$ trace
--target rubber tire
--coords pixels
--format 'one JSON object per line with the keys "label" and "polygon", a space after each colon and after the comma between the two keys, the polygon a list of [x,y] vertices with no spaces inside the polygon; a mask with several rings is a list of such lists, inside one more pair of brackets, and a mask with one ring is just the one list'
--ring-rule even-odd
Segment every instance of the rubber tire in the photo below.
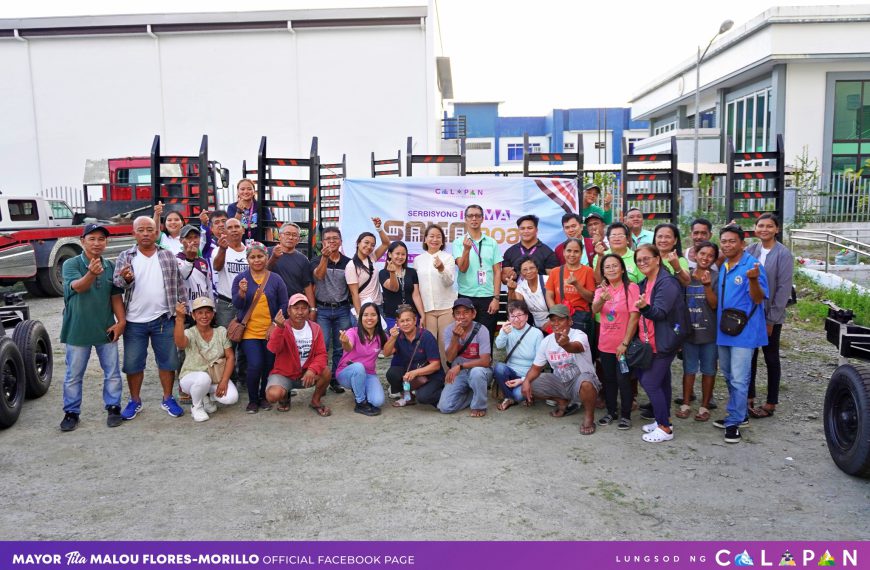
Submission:
{"label": "rubber tire", "polygon": [[[832,375],[826,392],[824,406],[824,425],[827,444],[832,458],[837,466],[847,474],[870,479],[870,364],[855,365],[847,364],[837,368]],[[844,438],[844,423],[849,424],[847,432],[854,432],[854,437],[849,433]]]}
{"label": "rubber tire", "polygon": [[[20,414],[25,396],[25,389],[26,385],[23,362],[19,351],[13,340],[3,335],[0,339],[0,428],[9,428],[17,421]],[[10,392],[11,400],[7,397],[5,379],[5,373],[11,374]]]}
{"label": "rubber tire", "polygon": [[46,296],[53,297],[63,296],[64,290],[62,275],[62,265],[68,259],[75,257],[78,253],[74,248],[67,246],[63,246],[57,253],[54,266],[47,268],[39,268],[37,275],[37,279],[41,288]]}
{"label": "rubber tire", "polygon": [[12,335],[12,339],[19,350],[24,364],[24,372],[26,384],[26,397],[30,399],[39,398],[47,392],[51,384],[53,371],[53,356],[51,339],[44,325],[39,320],[27,320],[16,325]]}
{"label": "rubber tire", "polygon": [[40,285],[38,281],[34,279],[30,281],[24,281],[23,283],[26,290],[30,296],[34,298],[38,298],[45,297],[45,294]]}

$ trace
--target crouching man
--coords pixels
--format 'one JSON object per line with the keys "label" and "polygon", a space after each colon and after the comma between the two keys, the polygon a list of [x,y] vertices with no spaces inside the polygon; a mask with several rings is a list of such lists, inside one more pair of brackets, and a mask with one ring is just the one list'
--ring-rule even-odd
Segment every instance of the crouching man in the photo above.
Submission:
{"label": "crouching man", "polygon": [[315,387],[309,407],[322,417],[331,416],[331,410],[320,402],[325,393],[331,378],[322,330],[316,322],[308,320],[310,307],[306,294],[298,293],[290,297],[288,305],[289,320],[285,320],[282,311],[277,312],[274,319],[274,325],[268,338],[267,349],[275,354],[275,364],[267,380],[266,398],[269,403],[277,404],[277,410],[281,412],[289,411],[291,404],[290,393],[292,381],[300,380],[305,388]]}
{"label": "crouching man", "polygon": [[[584,418],[579,431],[584,435],[592,435],[595,431],[594,414],[596,397],[602,386],[596,375],[591,356],[589,342],[586,334],[579,330],[571,328],[571,315],[566,305],[557,304],[550,308],[548,315],[553,334],[544,338],[541,342],[532,366],[527,373],[523,382],[522,393],[526,400],[530,402],[535,398],[555,400],[558,407],[549,414],[554,417],[561,418],[579,411],[578,399],[583,404]],[[543,367],[548,361],[554,373],[542,373]]]}
{"label": "crouching man", "polygon": [[445,328],[445,351],[449,366],[445,379],[445,384],[437,408],[443,413],[453,413],[470,406],[472,418],[486,416],[488,383],[492,377],[490,336],[487,328],[474,320],[476,316],[475,306],[469,298],[457,298],[453,305],[454,322]]}

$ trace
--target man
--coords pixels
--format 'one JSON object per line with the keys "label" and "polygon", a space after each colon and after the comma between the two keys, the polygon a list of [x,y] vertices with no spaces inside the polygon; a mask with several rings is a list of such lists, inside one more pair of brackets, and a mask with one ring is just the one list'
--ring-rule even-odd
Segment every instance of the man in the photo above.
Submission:
{"label": "man", "polygon": [[[608,192],[605,196],[603,209],[596,204],[599,200],[601,191],[599,186],[594,183],[589,183],[584,187],[583,196],[583,203],[582,218],[585,219],[592,214],[596,214],[600,216],[605,226],[612,223],[612,213],[611,209],[613,200],[612,195]],[[590,237],[592,236],[584,231],[583,237]]]}
{"label": "man", "polygon": [[217,249],[219,239],[225,235],[225,227],[228,216],[226,210],[215,210],[210,213],[204,210],[200,212],[201,231],[200,248],[202,253],[202,257],[211,263],[213,252]]}
{"label": "man", "polygon": [[[583,219],[577,213],[568,213],[563,215],[561,220],[562,226],[566,239],[571,238],[582,239],[584,230],[583,223]],[[554,251],[560,266],[565,264],[564,253],[565,241],[557,245]]]}
{"label": "man", "polygon": [[[769,294],[766,272],[757,259],[744,251],[743,229],[735,225],[728,225],[721,229],[719,235],[720,247],[726,259],[719,273],[717,319],[720,325],[717,334],[717,344],[719,348],[719,367],[726,380],[729,393],[726,419],[713,422],[714,426],[725,429],[725,443],[739,443],[741,439],[739,427],[747,425],[747,402],[753,353],[756,349],[766,345],[768,341],[764,311],[762,304]],[[743,312],[747,318],[745,327],[734,335],[723,332],[723,314],[726,309],[736,309]]]}
{"label": "man", "polygon": [[640,209],[633,207],[628,209],[624,218],[624,223],[630,228],[632,243],[632,249],[636,249],[639,245],[646,244],[652,244],[654,235],[652,231],[643,228],[643,214]]}
{"label": "man", "polygon": [[341,253],[342,237],[338,227],[327,227],[322,230],[322,246],[321,255],[311,260],[310,264],[315,286],[314,293],[316,304],[313,314],[323,332],[326,346],[332,348],[331,378],[330,387],[335,393],[342,393],[346,390],[335,381],[335,373],[343,352],[339,337],[341,332],[351,327],[350,298],[344,271],[351,259]]}
{"label": "man", "polygon": [[82,382],[90,358],[91,348],[95,348],[104,375],[103,394],[108,427],[117,427],[122,423],[121,412],[122,381],[119,368],[119,355],[117,341],[123,333],[126,325],[121,289],[112,284],[113,263],[102,258],[109,233],[103,225],[89,224],[84,227],[81,238],[82,254],[65,262],[62,268],[62,275],[64,283],[64,308],[60,341],[66,344],[66,369],[63,388],[63,406],[65,415],[60,426],[61,431],[72,431],[78,426],[82,399]]}
{"label": "man", "polygon": [[119,255],[114,272],[114,284],[124,290],[124,302],[127,323],[124,336],[124,357],[123,370],[126,374],[130,393],[130,401],[122,413],[123,420],[133,420],[142,408],[140,393],[143,381],[149,339],[153,350],[163,391],[162,407],[171,417],[181,417],[184,412],[172,395],[175,373],[178,368],[178,360],[173,333],[176,302],[184,301],[184,287],[175,256],[168,250],[157,248],[157,226],[149,216],[139,216],[134,222],[133,227],[136,244]]}
{"label": "man", "polygon": [[[709,220],[702,218],[697,218],[692,221],[690,225],[691,237],[693,246],[684,252],[688,263],[689,269],[693,270],[697,267],[697,263],[695,259],[695,247],[704,242],[712,240],[712,224]],[[720,258],[716,264],[720,266],[724,259],[720,251]]]}
{"label": "man", "polygon": [[[562,304],[556,304],[549,309],[549,322],[553,332],[541,342],[532,366],[527,373],[522,385],[522,394],[529,403],[535,398],[554,400],[558,407],[549,413],[552,417],[559,418],[571,415],[579,410],[578,398],[583,405],[584,411],[584,419],[579,432],[584,435],[592,435],[595,431],[594,413],[596,397],[601,388],[592,360],[588,338],[584,332],[571,328],[571,319],[568,307]],[[552,367],[553,373],[541,373],[547,362]]]}
{"label": "man", "polygon": [[539,240],[538,235],[539,218],[532,214],[521,217],[516,221],[521,241],[507,249],[504,254],[502,273],[502,280],[505,284],[510,280],[516,280],[520,271],[520,260],[527,255],[533,259],[540,275],[547,275],[551,269],[559,266],[559,261],[551,248]]}
{"label": "man", "polygon": [[457,237],[453,242],[452,251],[458,270],[458,297],[470,299],[475,309],[476,318],[489,332],[489,339],[494,339],[502,281],[501,277],[502,255],[497,242],[482,232],[483,210],[481,206],[474,204],[465,208],[465,235]]}
{"label": "man", "polygon": [[474,321],[476,310],[471,300],[467,298],[457,298],[453,306],[454,321],[445,330],[445,350],[449,368],[445,378],[445,385],[438,403],[438,410],[446,414],[456,412],[470,406],[470,417],[485,417],[487,409],[487,395],[489,382],[492,377],[490,336],[486,328]]}
{"label": "man", "polygon": [[606,227],[604,218],[599,214],[594,212],[585,217],[584,248],[583,264],[593,267],[594,257],[599,244],[603,244],[606,250],[609,246],[605,234]]}
{"label": "man", "polygon": [[216,290],[217,296],[215,321],[217,325],[226,327],[236,314],[236,310],[232,303],[232,284],[236,276],[248,270],[248,265],[245,246],[242,242],[243,229],[240,221],[235,218],[228,218],[225,225],[225,234],[218,239],[217,248],[213,254],[212,265],[216,278]]}
{"label": "man", "polygon": [[309,259],[305,255],[296,249],[300,239],[301,231],[298,225],[286,221],[279,230],[279,244],[273,247],[271,255],[266,268],[274,272],[281,277],[287,288],[288,296],[292,296],[298,293],[303,293],[308,300],[311,308],[309,320],[316,321],[314,286]]}
{"label": "man", "polygon": [[322,331],[316,322],[309,321],[310,306],[305,295],[298,292],[290,298],[288,304],[289,322],[283,318],[283,311],[277,311],[274,320],[275,328],[269,337],[267,349],[275,354],[275,364],[267,380],[266,398],[269,403],[276,404],[278,411],[289,411],[291,402],[291,388],[293,381],[300,381],[305,388],[316,386],[309,405],[319,416],[324,417],[331,415],[331,410],[320,402],[325,393],[330,380],[330,373],[327,363],[326,350]]}
{"label": "man", "polygon": [[192,301],[200,297],[206,297],[214,301],[213,282],[213,275],[211,266],[199,253],[201,231],[193,225],[187,225],[182,228],[180,235],[182,246],[182,252],[177,255],[178,268],[185,285],[188,316],[192,315]]}

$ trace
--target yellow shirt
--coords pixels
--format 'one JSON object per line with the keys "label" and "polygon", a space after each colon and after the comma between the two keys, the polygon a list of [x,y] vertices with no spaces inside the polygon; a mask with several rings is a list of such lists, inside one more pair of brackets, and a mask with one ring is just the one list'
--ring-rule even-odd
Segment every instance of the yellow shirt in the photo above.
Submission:
{"label": "yellow shirt", "polygon": [[[267,299],[264,293],[259,298],[252,312],[244,333],[243,339],[265,339],[267,330],[270,325],[272,320]],[[261,284],[262,280],[258,282],[255,280],[257,287]]]}

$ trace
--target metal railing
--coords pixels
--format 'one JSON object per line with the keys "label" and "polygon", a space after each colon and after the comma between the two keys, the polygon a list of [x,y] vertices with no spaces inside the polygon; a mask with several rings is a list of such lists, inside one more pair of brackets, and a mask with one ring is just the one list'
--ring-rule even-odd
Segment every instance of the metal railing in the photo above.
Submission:
{"label": "metal railing", "polygon": [[870,178],[856,178],[841,174],[834,174],[828,184],[816,189],[800,190],[798,194],[798,210],[805,219],[818,223],[864,222],[870,221]]}
{"label": "metal railing", "polygon": [[863,255],[870,258],[870,244],[847,238],[835,233],[831,232],[817,230],[793,229],[789,233],[789,248],[794,252],[794,246],[793,244],[794,240],[821,243],[825,244],[825,272],[829,272],[829,266],[830,250],[832,245],[839,249],[855,252],[859,256]]}

